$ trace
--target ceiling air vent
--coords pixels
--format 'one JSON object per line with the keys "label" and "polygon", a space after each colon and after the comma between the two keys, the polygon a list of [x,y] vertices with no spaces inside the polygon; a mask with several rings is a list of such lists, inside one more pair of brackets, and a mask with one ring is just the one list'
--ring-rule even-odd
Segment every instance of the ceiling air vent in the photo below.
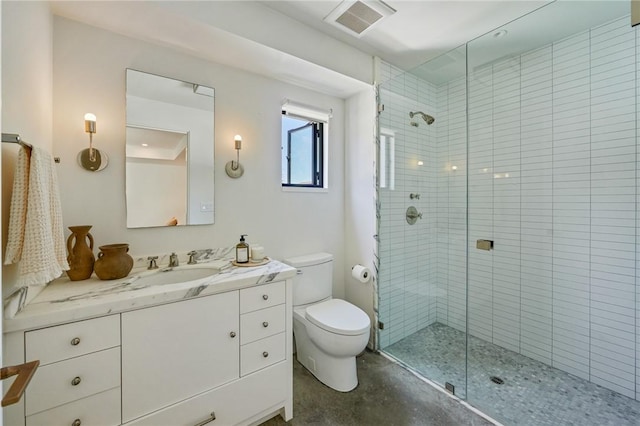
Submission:
{"label": "ceiling air vent", "polygon": [[393,8],[380,1],[360,1],[346,0],[341,3],[328,15],[324,19],[324,21],[348,33],[357,37],[361,37],[364,33],[383,18],[391,15],[396,12]]}

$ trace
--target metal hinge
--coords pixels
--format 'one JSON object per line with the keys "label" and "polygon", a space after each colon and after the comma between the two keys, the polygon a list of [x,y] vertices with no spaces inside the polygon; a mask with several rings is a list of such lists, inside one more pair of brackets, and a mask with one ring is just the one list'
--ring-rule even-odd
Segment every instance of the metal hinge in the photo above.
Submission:
{"label": "metal hinge", "polygon": [[378,104],[378,106],[377,110],[378,114],[382,113],[384,110],[384,104]]}
{"label": "metal hinge", "polygon": [[378,328],[381,330],[385,329],[384,328],[384,323],[380,321],[378,323]]}
{"label": "metal hinge", "polygon": [[445,389],[452,394],[455,395],[455,386],[452,384],[448,382],[445,382]]}

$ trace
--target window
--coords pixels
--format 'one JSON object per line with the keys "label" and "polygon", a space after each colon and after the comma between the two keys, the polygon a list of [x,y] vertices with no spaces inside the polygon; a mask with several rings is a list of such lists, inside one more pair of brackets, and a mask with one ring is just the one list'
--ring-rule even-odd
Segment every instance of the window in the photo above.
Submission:
{"label": "window", "polygon": [[327,166],[326,161],[327,155],[328,114],[324,114],[286,103],[282,110],[282,132],[281,136],[282,164],[282,187],[319,188],[327,188],[326,175]]}

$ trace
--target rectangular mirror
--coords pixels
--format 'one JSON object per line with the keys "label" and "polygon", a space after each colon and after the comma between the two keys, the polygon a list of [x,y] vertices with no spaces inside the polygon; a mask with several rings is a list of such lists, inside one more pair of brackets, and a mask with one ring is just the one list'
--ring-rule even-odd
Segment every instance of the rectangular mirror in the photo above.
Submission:
{"label": "rectangular mirror", "polygon": [[134,70],[126,69],[126,186],[127,227],[132,228],[210,224],[214,223],[214,88],[163,77]]}

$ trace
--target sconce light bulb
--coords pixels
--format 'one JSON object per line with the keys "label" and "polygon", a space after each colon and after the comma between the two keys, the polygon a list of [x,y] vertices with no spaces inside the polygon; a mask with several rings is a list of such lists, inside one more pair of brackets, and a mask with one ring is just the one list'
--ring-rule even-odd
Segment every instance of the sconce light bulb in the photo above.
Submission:
{"label": "sconce light bulb", "polygon": [[422,166],[424,164],[422,160],[419,160],[417,163],[418,166]]}
{"label": "sconce light bulb", "polygon": [[454,165],[454,166],[451,167],[451,169],[455,171],[455,169],[456,171],[458,167]]}
{"label": "sconce light bulb", "polygon": [[96,117],[94,114],[90,113],[86,113],[84,117],[85,123],[85,132],[92,134],[92,133],[96,133]]}
{"label": "sconce light bulb", "polygon": [[242,137],[239,135],[235,135],[234,140],[235,144],[235,148],[236,150],[240,150],[241,149]]}

